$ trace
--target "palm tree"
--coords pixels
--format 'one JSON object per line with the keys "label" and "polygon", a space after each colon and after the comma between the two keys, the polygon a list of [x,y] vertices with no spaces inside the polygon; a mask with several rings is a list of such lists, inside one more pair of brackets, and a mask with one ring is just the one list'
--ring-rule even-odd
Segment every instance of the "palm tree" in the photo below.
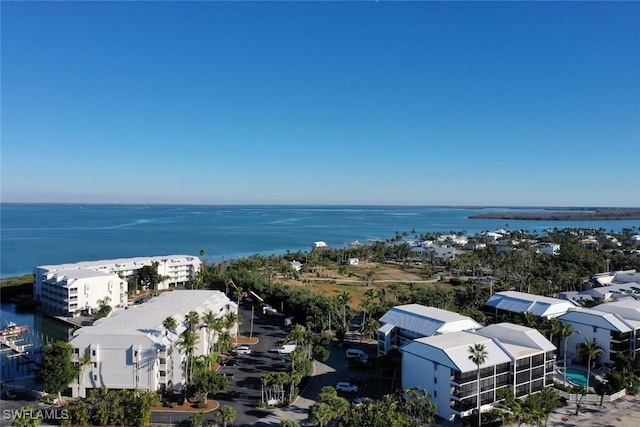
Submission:
{"label": "palm tree", "polygon": [[591,364],[592,360],[596,360],[600,357],[604,355],[604,350],[599,347],[595,339],[591,340],[587,340],[582,343],[578,344],[578,354],[583,358],[587,358],[587,383],[584,388],[588,391],[590,387],[589,386],[590,375],[591,369]]}
{"label": "palm tree", "polygon": [[[234,294],[236,297],[238,307],[240,304],[240,300],[242,297],[244,293],[243,289],[238,287],[235,287]],[[230,282],[233,284],[233,281]]]}
{"label": "palm tree", "polygon": [[286,336],[285,338],[285,342],[292,342],[296,344],[303,344],[306,340],[307,334],[305,329],[302,325],[296,324]]}
{"label": "palm tree", "polygon": [[472,346],[470,346],[468,350],[470,354],[468,358],[477,366],[477,390],[478,395],[477,399],[478,413],[478,426],[481,427],[481,395],[480,372],[480,366],[484,364],[488,356],[488,353],[484,344],[477,343]]}
{"label": "palm tree", "polygon": [[91,357],[88,353],[84,353],[79,357],[78,364],[77,363],[79,377],[78,378],[78,390],[80,390],[82,383],[84,380],[84,376],[86,368],[91,365]]}
{"label": "palm tree", "polygon": [[242,320],[242,316],[236,312],[230,311],[229,312],[228,311],[224,317],[225,325],[228,331],[234,328],[234,326],[236,327],[235,336],[235,337],[237,341],[238,333],[238,326],[241,322]]}
{"label": "palm tree", "polygon": [[372,306],[372,302],[371,300],[367,298],[362,300],[360,306],[362,307],[363,311],[363,317],[362,319],[363,325],[366,321],[367,317],[367,313],[371,310]]}
{"label": "palm tree", "polygon": [[539,319],[536,315],[531,312],[527,311],[525,311],[522,315],[522,319],[523,325],[532,328],[537,328]]}
{"label": "palm tree", "polygon": [[302,374],[298,371],[293,371],[289,373],[290,388],[289,393],[289,401],[292,402],[295,394],[295,388],[296,384],[299,384],[302,378]]}
{"label": "palm tree", "polygon": [[196,333],[190,329],[185,329],[180,336],[180,338],[177,344],[183,351],[186,356],[185,373],[186,380],[189,385],[191,383],[192,365],[190,361],[193,357],[193,353],[195,349],[197,343],[199,339]]}
{"label": "palm tree", "polygon": [[200,316],[195,310],[191,310],[185,317],[185,321],[187,325],[187,326],[190,330],[195,331],[198,326],[200,320]]}
{"label": "palm tree", "polygon": [[380,328],[380,323],[378,320],[370,318],[363,326],[362,331],[363,335],[367,338],[375,339]]}
{"label": "palm tree", "polygon": [[227,350],[232,346],[234,339],[231,335],[227,330],[223,330],[225,331],[220,332],[218,336],[217,343],[218,341],[218,352],[221,353],[225,352]]}
{"label": "palm tree", "polygon": [[559,334],[559,333],[562,327],[562,321],[561,321],[556,318],[550,318],[549,320],[545,322],[546,329],[549,334],[549,341],[553,343],[554,336],[560,335]]}
{"label": "palm tree", "polygon": [[338,300],[343,309],[343,327],[346,331],[348,329],[347,326],[346,315],[347,309],[349,302],[352,298],[351,294],[347,293],[349,292],[344,291],[343,293],[338,296]]}
{"label": "palm tree", "polygon": [[[376,305],[375,300],[378,300],[378,304],[383,304],[385,295],[385,291],[382,289],[375,288],[371,288],[364,292],[365,299],[364,299],[362,304],[363,308],[367,309],[372,310],[375,305]],[[367,319],[363,317],[363,324]]]}
{"label": "palm tree", "polygon": [[309,417],[313,423],[318,424],[323,427],[333,419],[333,412],[330,406],[327,403],[319,402],[312,405],[309,409]]}
{"label": "palm tree", "polygon": [[175,333],[176,327],[177,329],[178,324],[176,320],[173,316],[168,316],[167,318],[163,320],[162,324],[164,328],[165,328],[167,332],[171,332]]}
{"label": "palm tree", "polygon": [[204,325],[207,330],[208,336],[208,351],[211,352],[212,350],[213,344],[212,331],[217,330],[222,323],[222,319],[216,316],[216,314],[211,310],[209,310],[202,315],[202,321]]}
{"label": "palm tree", "polygon": [[566,387],[567,377],[566,373],[567,365],[567,353],[568,339],[574,334],[580,334],[579,330],[573,330],[571,324],[565,321],[561,321],[561,325],[557,331],[557,335],[563,339],[564,346],[563,351],[563,356],[564,360],[563,363],[563,374],[564,384]]}
{"label": "palm tree", "polygon": [[395,283],[391,283],[388,288],[392,293],[394,296],[395,303],[396,302],[398,302],[398,299],[401,288],[400,284],[393,282]]}
{"label": "palm tree", "polygon": [[236,417],[236,412],[232,406],[226,405],[222,405],[218,410],[216,415],[220,420],[223,424],[223,427],[227,427],[228,423],[233,421]]}

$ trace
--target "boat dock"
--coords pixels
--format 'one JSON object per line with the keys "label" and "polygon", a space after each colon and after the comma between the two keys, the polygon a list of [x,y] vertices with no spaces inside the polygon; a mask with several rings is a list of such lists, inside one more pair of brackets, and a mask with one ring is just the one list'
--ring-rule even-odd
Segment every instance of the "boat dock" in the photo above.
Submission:
{"label": "boat dock", "polygon": [[0,337],[0,345],[9,349],[15,353],[8,357],[10,358],[17,357],[24,357],[30,362],[38,364],[38,361],[31,355],[27,349],[32,347],[32,344],[28,344],[18,345],[15,340],[11,340],[6,337]]}

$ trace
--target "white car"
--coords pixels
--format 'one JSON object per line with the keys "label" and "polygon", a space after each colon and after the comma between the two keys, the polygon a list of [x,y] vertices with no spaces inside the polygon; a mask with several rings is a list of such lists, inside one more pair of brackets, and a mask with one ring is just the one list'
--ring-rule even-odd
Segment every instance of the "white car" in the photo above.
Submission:
{"label": "white car", "polygon": [[241,345],[239,346],[234,348],[232,351],[236,354],[241,355],[239,354],[244,354],[246,355],[251,354],[251,347],[247,345]]}
{"label": "white car", "polygon": [[354,385],[347,382],[338,382],[335,388],[336,388],[337,391],[340,391],[352,393],[357,393],[359,389],[357,385]]}

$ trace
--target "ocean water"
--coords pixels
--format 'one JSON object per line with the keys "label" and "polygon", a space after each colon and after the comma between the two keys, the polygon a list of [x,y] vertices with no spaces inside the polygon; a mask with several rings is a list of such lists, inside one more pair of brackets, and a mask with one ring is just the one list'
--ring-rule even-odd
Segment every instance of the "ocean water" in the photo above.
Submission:
{"label": "ocean water", "polygon": [[[219,206],[173,205],[10,204],[0,204],[0,277],[11,277],[32,272],[35,266],[93,260],[174,254],[198,254],[203,249],[209,261],[242,257],[257,253],[270,254],[310,249],[314,241],[321,240],[336,248],[355,240],[365,243],[370,239],[386,239],[398,232],[414,233],[464,231],[469,234],[502,228],[542,231],[554,227],[602,228],[617,231],[627,227],[640,227],[640,220],[630,221],[525,221],[474,219],[467,218],[477,213],[514,210],[506,208],[473,208],[382,206]],[[516,209],[520,211],[536,211],[536,209]]]}

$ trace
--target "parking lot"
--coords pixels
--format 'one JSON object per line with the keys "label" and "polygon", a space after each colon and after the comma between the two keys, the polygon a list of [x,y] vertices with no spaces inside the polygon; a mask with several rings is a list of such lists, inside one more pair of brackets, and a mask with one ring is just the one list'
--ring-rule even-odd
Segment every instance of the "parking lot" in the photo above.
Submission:
{"label": "parking lot", "polygon": [[[215,400],[219,401],[221,405],[230,405],[236,410],[237,416],[234,425],[253,425],[269,413],[257,408],[257,403],[260,399],[261,389],[261,377],[268,372],[287,371],[287,366],[277,355],[268,351],[275,347],[280,339],[286,336],[287,330],[283,325],[272,322],[272,318],[262,314],[260,310],[254,310],[253,336],[257,337],[260,341],[255,345],[251,346],[251,354],[245,355],[236,355],[232,358],[238,362],[236,366],[222,366],[219,372],[228,376],[230,381],[230,387],[214,396]],[[160,423],[175,424],[182,420],[188,420],[191,414],[187,413],[167,412],[154,412],[151,422]],[[244,320],[240,330],[248,334],[251,323],[251,307],[242,303],[238,310]],[[206,414],[206,420],[215,420],[215,411]]]}
{"label": "parking lot", "polygon": [[[238,363],[234,366],[222,366],[219,372],[229,376],[230,382],[229,388],[212,397],[223,405],[231,405],[236,411],[237,415],[233,426],[275,425],[279,424],[279,418],[288,412],[296,413],[290,417],[300,420],[306,418],[306,409],[313,403],[323,386],[335,386],[340,381],[351,381],[358,384],[360,390],[356,393],[338,393],[350,401],[355,397],[362,396],[377,398],[382,394],[388,393],[388,382],[382,381],[376,373],[361,369],[350,369],[345,353],[347,348],[360,348],[371,354],[375,351],[375,345],[356,342],[348,344],[343,348],[329,347],[330,357],[325,363],[316,363],[316,374],[301,393],[301,397],[294,407],[272,410],[262,409],[257,406],[261,396],[261,377],[268,372],[288,371],[288,363],[281,360],[280,355],[268,351],[279,346],[279,341],[287,335],[287,329],[279,318],[263,314],[261,310],[254,310],[253,336],[259,339],[258,343],[252,346],[251,354],[232,356]],[[152,422],[157,423],[175,424],[190,417],[191,413],[163,412],[153,412]],[[250,330],[251,316],[251,307],[244,303],[238,309],[244,321],[240,329],[246,333]],[[215,411],[206,414],[206,420],[215,420]]]}

